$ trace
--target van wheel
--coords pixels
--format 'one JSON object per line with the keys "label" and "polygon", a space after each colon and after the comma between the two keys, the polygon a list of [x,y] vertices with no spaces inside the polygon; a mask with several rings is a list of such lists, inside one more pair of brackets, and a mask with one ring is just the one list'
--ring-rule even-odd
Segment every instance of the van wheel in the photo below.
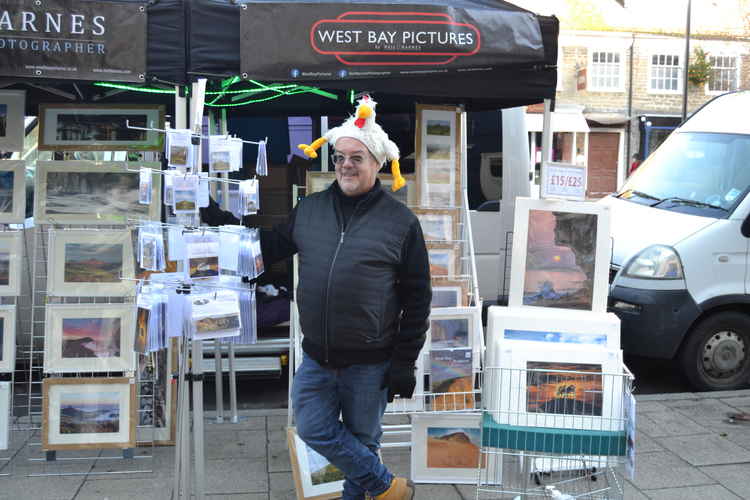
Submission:
{"label": "van wheel", "polygon": [[737,389],[750,384],[750,316],[739,312],[727,311],[715,314],[703,320],[690,331],[680,355],[680,362],[684,373],[695,390],[702,391],[727,390]]}

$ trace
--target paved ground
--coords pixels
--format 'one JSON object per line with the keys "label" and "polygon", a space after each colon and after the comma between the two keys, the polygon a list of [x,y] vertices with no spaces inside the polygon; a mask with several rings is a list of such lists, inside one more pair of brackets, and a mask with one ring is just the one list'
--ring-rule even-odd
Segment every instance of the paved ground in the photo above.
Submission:
{"label": "paved ground", "polygon": [[[638,396],[637,472],[634,481],[624,481],[625,499],[692,500],[750,498],[750,424],[726,424],[725,413],[738,410],[750,411],[750,390],[718,393],[659,394]],[[114,460],[115,452],[66,452],[65,457],[79,457],[83,460],[51,462],[33,460],[41,458],[37,437],[27,432],[12,432],[11,449],[0,456],[13,458],[0,464],[0,483],[0,499],[69,500],[93,500],[170,499],[173,482],[174,449],[170,447],[139,449],[135,460]],[[246,410],[239,424],[215,424],[209,419],[206,424],[206,470],[208,499],[295,500],[285,432],[287,422],[285,410]],[[475,498],[475,487],[471,485],[418,485],[417,499],[444,500],[467,500]],[[384,449],[384,460],[397,474],[409,474],[409,451],[403,448]],[[37,477],[44,474],[69,474],[64,476]],[[131,474],[126,471],[150,471]]]}

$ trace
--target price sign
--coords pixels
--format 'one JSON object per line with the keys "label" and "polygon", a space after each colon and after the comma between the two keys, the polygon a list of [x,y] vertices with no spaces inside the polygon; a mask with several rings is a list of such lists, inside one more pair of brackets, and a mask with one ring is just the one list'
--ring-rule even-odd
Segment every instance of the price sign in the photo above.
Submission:
{"label": "price sign", "polygon": [[585,200],[587,181],[587,167],[571,164],[548,162],[542,164],[542,175],[541,198],[559,198],[577,200]]}

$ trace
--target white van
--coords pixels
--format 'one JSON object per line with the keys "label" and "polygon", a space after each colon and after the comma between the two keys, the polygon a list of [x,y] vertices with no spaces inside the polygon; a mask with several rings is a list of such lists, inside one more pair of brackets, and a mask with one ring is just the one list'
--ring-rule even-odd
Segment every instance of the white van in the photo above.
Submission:
{"label": "white van", "polygon": [[737,92],[719,96],[702,107],[680,126],[638,169],[619,193],[600,201],[611,206],[613,246],[609,308],[622,320],[622,344],[626,353],[656,358],[678,359],[686,376],[697,390],[735,389],[750,384],[750,279],[748,257],[750,241],[750,133],[750,92]]}

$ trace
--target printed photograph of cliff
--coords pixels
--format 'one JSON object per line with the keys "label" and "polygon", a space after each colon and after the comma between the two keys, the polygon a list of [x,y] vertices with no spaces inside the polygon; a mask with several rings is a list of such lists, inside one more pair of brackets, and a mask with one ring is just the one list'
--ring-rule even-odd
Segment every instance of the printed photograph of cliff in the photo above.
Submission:
{"label": "printed photograph of cliff", "polygon": [[545,371],[527,371],[527,412],[539,413],[596,416],[602,416],[603,401],[602,364],[543,362],[527,361],[527,370],[559,370],[579,372],[585,373],[560,373]]}
{"label": "printed photograph of cliff", "polygon": [[592,308],[594,269],[597,233],[597,215],[537,210],[530,210],[529,215],[523,297],[523,303],[527,305],[587,310]]}
{"label": "printed photograph of cliff", "polygon": [[461,428],[427,427],[427,468],[478,468],[480,452],[480,428]]}

